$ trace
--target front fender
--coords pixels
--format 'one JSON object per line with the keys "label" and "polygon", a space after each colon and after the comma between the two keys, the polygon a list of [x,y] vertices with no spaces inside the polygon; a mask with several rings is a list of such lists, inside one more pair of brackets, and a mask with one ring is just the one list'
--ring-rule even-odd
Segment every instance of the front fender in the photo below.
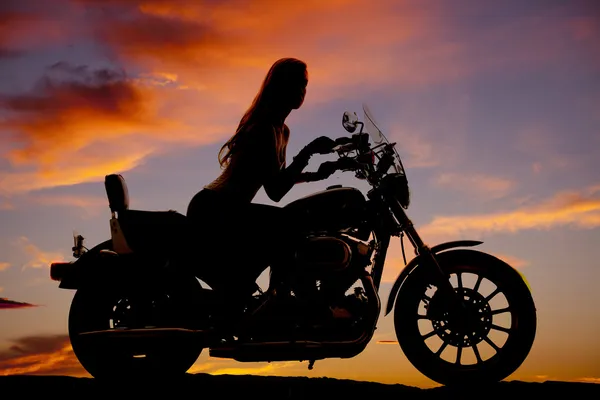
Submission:
{"label": "front fender", "polygon": [[[420,256],[415,256],[403,269],[398,276],[391,289],[388,299],[384,315],[388,315],[392,309],[398,293],[403,282],[419,263]],[[453,241],[441,243],[435,246],[430,249],[432,253],[436,254],[452,248],[463,247],[473,247],[481,244],[484,242],[471,240],[460,240],[458,241]]]}

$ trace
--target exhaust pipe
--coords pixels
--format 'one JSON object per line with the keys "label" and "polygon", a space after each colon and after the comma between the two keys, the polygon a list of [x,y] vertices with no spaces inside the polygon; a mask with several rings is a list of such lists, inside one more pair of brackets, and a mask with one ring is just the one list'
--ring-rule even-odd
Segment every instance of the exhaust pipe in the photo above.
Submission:
{"label": "exhaust pipe", "polygon": [[78,336],[92,339],[121,340],[159,339],[163,339],[167,338],[175,340],[190,337],[197,339],[200,337],[205,337],[214,333],[212,330],[199,330],[183,328],[169,327],[162,328],[160,327],[147,327],[143,328],[108,329],[105,330],[82,332]]}
{"label": "exhaust pipe", "polygon": [[149,351],[166,346],[171,347],[202,345],[203,348],[219,342],[220,337],[213,329],[199,330],[180,328],[164,328],[150,327],[148,328],[110,329],[98,331],[82,332],[78,335],[80,340],[84,340],[91,346],[97,346],[101,348],[119,349],[136,352],[143,354]]}

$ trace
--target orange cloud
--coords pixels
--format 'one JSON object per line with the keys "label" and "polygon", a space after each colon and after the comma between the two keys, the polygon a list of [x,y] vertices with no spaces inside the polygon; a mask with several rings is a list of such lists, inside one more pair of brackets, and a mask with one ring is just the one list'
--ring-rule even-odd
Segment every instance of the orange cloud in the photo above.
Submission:
{"label": "orange cloud", "polygon": [[0,262],[0,271],[3,271],[7,269],[11,266],[11,264],[6,262]]}
{"label": "orange cloud", "polygon": [[536,375],[531,379],[534,381],[544,382],[551,381],[577,382],[581,383],[600,384],[600,378],[592,377],[567,378],[557,376],[543,375]]}
{"label": "orange cloud", "polygon": [[580,378],[573,380],[577,382],[587,383],[591,383],[600,384],[600,377],[584,377]]}
{"label": "orange cloud", "polygon": [[304,366],[300,362],[294,361],[282,361],[265,364],[261,362],[243,363],[229,359],[219,358],[211,358],[204,352],[192,367],[187,371],[189,374],[206,373],[213,375],[285,375],[294,374],[289,370],[300,369]]}
{"label": "orange cloud", "polygon": [[103,125],[105,139],[116,139],[131,125],[142,128],[156,122],[149,110],[149,97],[142,89],[134,86],[123,72],[109,69],[91,70],[86,66],[73,66],[63,62],[55,64],[48,68],[49,74],[40,81],[32,94],[5,96],[0,100],[1,107],[15,114],[3,123],[3,128],[16,130],[18,136],[15,141],[25,143],[24,147],[9,153],[10,160],[17,164],[27,163],[32,158],[44,164],[50,164],[55,162],[65,154],[56,150],[68,144],[67,150],[78,150],[88,144],[90,134],[84,130],[97,122]]}
{"label": "orange cloud", "polygon": [[61,194],[46,194],[42,195],[29,197],[29,199],[38,204],[49,206],[72,206],[79,207],[83,209],[95,212],[101,208],[108,210],[108,199],[104,196],[71,195]]}
{"label": "orange cloud", "polygon": [[276,363],[270,363],[261,365],[253,368],[251,367],[240,367],[218,368],[210,371],[210,375],[249,375],[247,374],[256,375],[273,375],[284,369],[300,366],[298,362],[278,362]]}
{"label": "orange cloud", "polygon": [[0,309],[8,309],[27,308],[36,307],[36,305],[28,303],[15,301],[5,298],[0,297]]}
{"label": "orange cloud", "polygon": [[83,368],[73,353],[68,336],[64,335],[55,335],[51,336],[33,336],[20,338],[14,341],[14,344],[6,350],[0,352],[0,375],[15,375],[19,374],[38,375],[64,375],[85,377],[90,375]]}
{"label": "orange cloud", "polygon": [[137,83],[121,71],[109,69],[92,69],[85,66],[75,66],[61,62],[48,67],[48,73],[29,94],[0,96],[0,108],[9,112],[10,116],[0,123],[0,128],[12,133],[0,139],[11,150],[5,155],[13,170],[0,172],[0,193],[17,193],[49,187],[102,179],[105,174],[129,169],[140,164],[147,155],[157,150],[159,143],[178,141],[177,135],[166,135],[169,130],[181,129],[183,125],[157,116],[155,100],[156,94],[153,87]]}
{"label": "orange cloud", "polygon": [[154,58],[163,57],[166,53],[172,61],[185,62],[192,61],[201,62],[202,58],[218,53],[226,45],[230,45],[229,41],[210,27],[194,20],[189,20],[159,16],[142,12],[143,18],[138,18],[135,23],[125,20],[115,20],[101,32],[103,40],[118,48],[119,55],[135,58]]}
{"label": "orange cloud", "polygon": [[[456,45],[438,51],[437,47],[421,51],[414,48],[419,54],[399,62],[389,46],[402,45],[408,40],[425,35],[433,7],[421,8],[404,3],[386,0],[375,3],[364,0],[282,2],[270,0],[247,1],[233,0],[214,2],[183,0],[174,1],[158,0],[123,0],[100,5],[103,9],[110,8],[115,16],[125,13],[127,17],[105,18],[97,28],[97,39],[110,48],[123,63],[134,63],[152,71],[169,71],[179,75],[184,85],[203,87],[211,94],[213,101],[247,105],[270,64],[278,58],[292,55],[303,59],[309,63],[311,79],[319,83],[312,92],[313,98],[339,96],[341,87],[353,87],[364,82],[379,84],[392,81],[411,84],[416,81],[430,82],[431,73],[446,76],[451,69],[447,62],[442,69],[435,58],[451,56]],[[99,6],[100,2],[93,0],[78,0],[82,5]]]}
{"label": "orange cloud", "polygon": [[[95,0],[76,0],[90,7],[101,7],[107,15],[97,27],[97,38],[124,61],[137,63],[151,69],[175,69],[184,79],[207,85],[218,98],[236,102],[246,97],[246,90],[255,89],[257,85],[247,86],[275,59],[285,55],[294,55],[306,60],[311,68],[311,78],[319,82],[317,97],[339,95],[341,89],[363,84],[410,86],[463,78],[478,71],[494,69],[506,71],[507,67],[516,66],[520,68],[559,58],[577,38],[597,38],[597,30],[591,20],[574,20],[549,13],[518,18],[483,29],[478,35],[465,38],[453,37],[454,29],[465,22],[448,12],[445,4],[425,5],[416,2],[352,0],[285,2],[273,0],[227,0],[223,1],[173,0],[113,0],[106,2]],[[482,46],[502,49],[481,57]],[[471,15],[490,12],[469,4]],[[461,2],[453,8],[468,6]],[[550,37],[553,46],[546,45]]]}
{"label": "orange cloud", "polygon": [[22,265],[22,269],[29,268],[47,268],[53,262],[54,262],[66,259],[61,253],[55,252],[47,252],[40,249],[29,241],[28,237],[21,237],[14,243],[24,251],[30,260]]}
{"label": "orange cloud", "polygon": [[572,227],[582,229],[596,228],[600,226],[600,187],[594,186],[578,192],[562,192],[547,200],[535,205],[526,206],[510,211],[476,215],[440,216],[436,217],[428,224],[419,229],[424,236],[456,236],[464,233],[503,232],[515,233],[522,230],[537,229],[549,229],[559,226]]}
{"label": "orange cloud", "polygon": [[25,209],[32,206],[57,207],[65,207],[79,215],[77,216],[85,219],[95,217],[104,213],[110,213],[107,198],[106,196],[102,196],[79,194],[56,193],[39,192],[18,197],[19,201],[14,203],[19,205],[14,208]]}
{"label": "orange cloud", "polygon": [[[546,43],[559,43],[558,50],[568,48],[564,33],[575,29],[567,24],[558,26],[544,16],[536,18],[535,30],[528,18],[518,18],[509,26],[489,28],[476,37],[452,36],[456,18],[443,11],[447,5],[387,0],[307,0],[300,2],[268,0],[230,0],[218,1],[184,0],[70,0],[61,11],[61,17],[29,20],[26,28],[47,43],[49,37],[60,38],[65,45],[76,39],[90,40],[90,34],[109,59],[136,73],[128,76],[116,70],[56,64],[31,94],[3,96],[0,107],[12,116],[0,126],[11,134],[8,155],[12,169],[0,172],[0,193],[25,192],[49,187],[101,180],[106,173],[126,171],[141,165],[147,157],[169,149],[169,145],[204,145],[230,135],[243,110],[251,100],[270,64],[282,56],[296,56],[308,62],[310,79],[306,106],[349,95],[357,96],[357,88],[408,87],[464,78],[480,70],[523,64],[523,60],[537,60]],[[438,164],[427,142],[414,142],[414,154],[432,155],[415,160],[429,166]],[[0,35],[14,37],[20,30],[22,16],[13,16]],[[572,40],[594,36],[596,31],[586,23],[577,23],[576,34],[567,36]],[[482,46],[494,48],[509,45],[487,57],[480,57]],[[47,24],[51,19],[58,28]]]}
{"label": "orange cloud", "polygon": [[[136,144],[130,144],[127,152],[127,148],[111,152],[96,154],[96,157],[86,158],[86,152],[73,152],[72,159],[63,159],[61,163],[39,166],[32,172],[17,169],[10,172],[0,172],[0,192],[9,193],[20,193],[52,187],[78,184],[84,182],[103,180],[106,174],[129,170],[141,164],[146,156],[152,153],[152,149],[136,149]],[[78,165],[74,165],[77,160],[82,162]]]}

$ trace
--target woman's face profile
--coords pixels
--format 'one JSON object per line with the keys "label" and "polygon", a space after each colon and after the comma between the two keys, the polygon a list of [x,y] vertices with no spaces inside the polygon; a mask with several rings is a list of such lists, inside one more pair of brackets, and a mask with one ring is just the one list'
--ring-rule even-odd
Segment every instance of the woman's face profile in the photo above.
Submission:
{"label": "woman's face profile", "polygon": [[282,85],[279,89],[281,100],[284,103],[291,109],[298,109],[303,104],[306,93],[306,89],[308,81],[308,72],[304,70],[301,72],[295,71],[283,79]]}
{"label": "woman's face profile", "polygon": [[301,75],[299,80],[295,89],[292,90],[292,93],[297,93],[296,101],[292,109],[298,109],[302,105],[306,94],[306,89],[308,82],[308,73],[305,69],[302,75]]}

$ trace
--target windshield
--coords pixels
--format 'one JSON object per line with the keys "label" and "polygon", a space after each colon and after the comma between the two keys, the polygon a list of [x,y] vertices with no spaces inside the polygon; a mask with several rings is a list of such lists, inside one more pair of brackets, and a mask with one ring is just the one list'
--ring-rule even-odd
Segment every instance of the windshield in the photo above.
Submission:
{"label": "windshield", "polygon": [[[373,143],[373,147],[383,144],[388,144],[390,143],[382,132],[377,125],[374,118],[372,113],[366,104],[363,104],[363,108],[364,116],[363,120],[364,122],[364,128],[369,135]],[[401,159],[394,145],[394,163],[386,173],[396,173],[406,175]]]}

